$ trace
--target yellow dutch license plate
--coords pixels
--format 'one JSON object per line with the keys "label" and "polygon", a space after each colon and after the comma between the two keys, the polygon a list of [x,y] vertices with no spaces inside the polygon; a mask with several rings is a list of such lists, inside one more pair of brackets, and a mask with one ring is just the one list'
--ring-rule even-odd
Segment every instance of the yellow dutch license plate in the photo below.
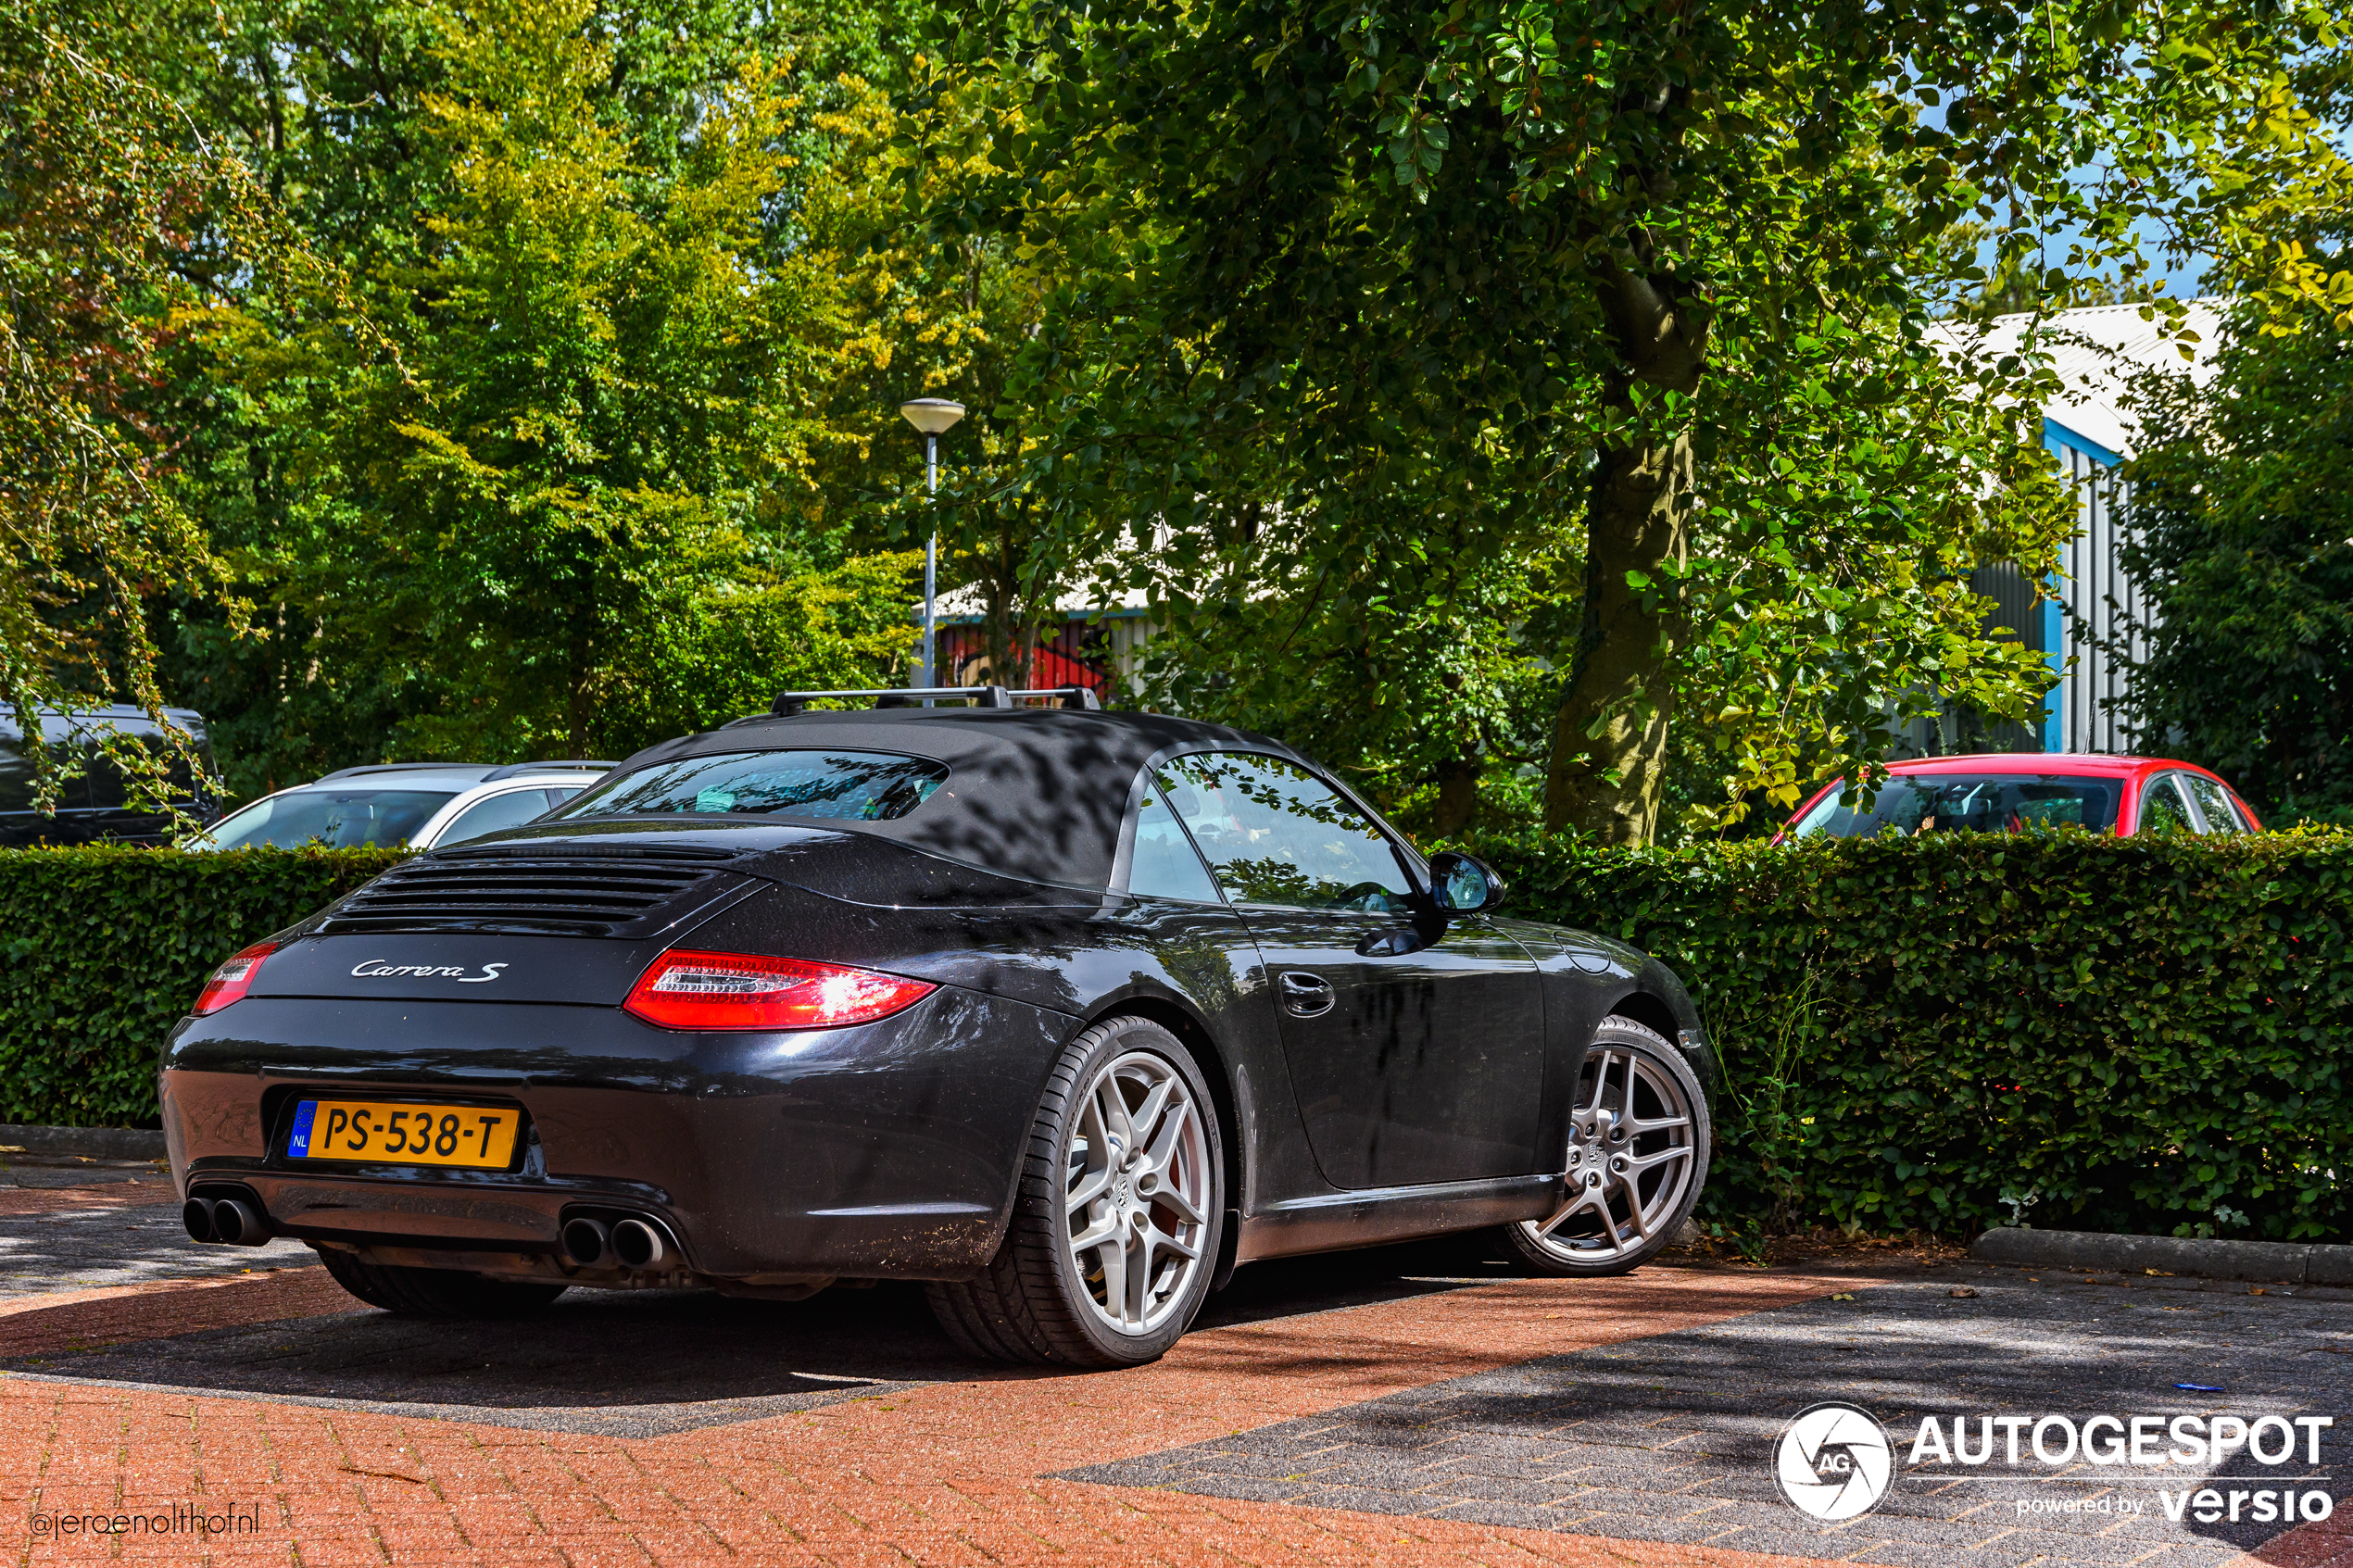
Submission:
{"label": "yellow dutch license plate", "polygon": [[504,1169],[511,1164],[522,1113],[514,1110],[392,1102],[305,1099],[297,1106],[286,1152],[296,1159]]}

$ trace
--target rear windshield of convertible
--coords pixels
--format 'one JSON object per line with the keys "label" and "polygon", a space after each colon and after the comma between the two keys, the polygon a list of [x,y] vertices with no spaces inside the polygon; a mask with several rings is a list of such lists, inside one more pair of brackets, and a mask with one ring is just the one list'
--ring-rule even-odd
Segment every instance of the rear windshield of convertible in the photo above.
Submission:
{"label": "rear windshield of convertible", "polygon": [[886,753],[814,749],[724,753],[685,758],[632,771],[574,799],[559,814],[565,819],[642,814],[766,814],[874,822],[905,818],[948,779],[949,768],[937,761]]}

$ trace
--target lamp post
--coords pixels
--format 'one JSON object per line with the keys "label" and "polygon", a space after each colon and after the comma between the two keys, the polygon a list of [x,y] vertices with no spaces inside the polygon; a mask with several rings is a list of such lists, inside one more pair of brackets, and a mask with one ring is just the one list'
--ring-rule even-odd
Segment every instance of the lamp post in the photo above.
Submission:
{"label": "lamp post", "polygon": [[[946,399],[923,397],[900,404],[900,412],[925,439],[927,493],[937,500],[937,445],[938,436],[958,422],[966,411],[963,405]],[[925,550],[922,659],[913,684],[924,689],[938,686],[935,670],[936,649],[935,634],[937,533],[936,520]]]}

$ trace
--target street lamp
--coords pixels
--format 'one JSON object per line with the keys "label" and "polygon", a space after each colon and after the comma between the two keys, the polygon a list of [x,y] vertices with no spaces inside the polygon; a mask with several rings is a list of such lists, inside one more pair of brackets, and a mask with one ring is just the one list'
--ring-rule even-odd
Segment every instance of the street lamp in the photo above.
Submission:
{"label": "street lamp", "polygon": [[[937,501],[937,438],[964,417],[964,406],[946,399],[925,397],[902,403],[899,411],[925,439],[927,491]],[[921,663],[913,685],[924,688],[937,687],[935,633],[937,532],[936,523],[926,545],[924,590],[923,644]]]}

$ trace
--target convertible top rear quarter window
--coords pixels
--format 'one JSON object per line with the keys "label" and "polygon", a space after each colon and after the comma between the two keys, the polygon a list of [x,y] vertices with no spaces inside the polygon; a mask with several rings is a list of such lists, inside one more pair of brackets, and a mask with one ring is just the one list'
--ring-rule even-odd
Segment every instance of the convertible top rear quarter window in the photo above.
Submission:
{"label": "convertible top rear quarter window", "polygon": [[862,751],[799,749],[723,753],[684,758],[632,771],[576,799],[560,814],[566,819],[641,814],[752,814],[873,822],[901,819],[919,808],[949,777],[949,769],[940,762],[901,755]]}

